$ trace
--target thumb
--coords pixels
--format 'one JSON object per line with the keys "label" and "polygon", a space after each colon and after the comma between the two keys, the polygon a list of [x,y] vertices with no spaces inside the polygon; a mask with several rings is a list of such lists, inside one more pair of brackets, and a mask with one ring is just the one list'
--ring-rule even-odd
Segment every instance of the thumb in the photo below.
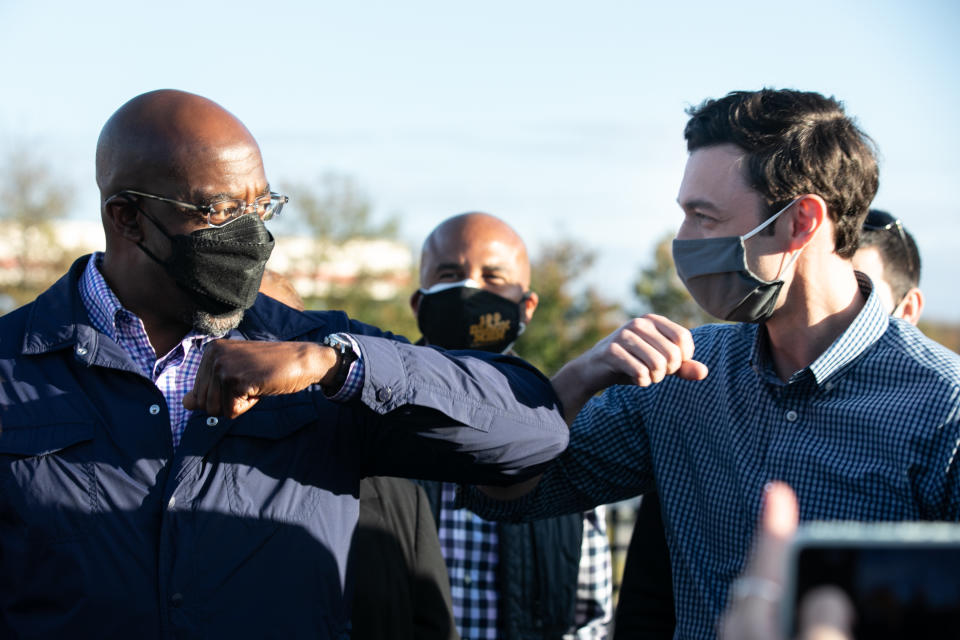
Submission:
{"label": "thumb", "polygon": [[259,401],[259,397],[247,395],[248,396],[237,397],[232,400],[229,411],[225,414],[232,419],[235,419],[250,409]]}
{"label": "thumb", "polygon": [[704,364],[695,360],[684,360],[675,374],[682,379],[695,381],[705,379],[709,372],[708,367]]}

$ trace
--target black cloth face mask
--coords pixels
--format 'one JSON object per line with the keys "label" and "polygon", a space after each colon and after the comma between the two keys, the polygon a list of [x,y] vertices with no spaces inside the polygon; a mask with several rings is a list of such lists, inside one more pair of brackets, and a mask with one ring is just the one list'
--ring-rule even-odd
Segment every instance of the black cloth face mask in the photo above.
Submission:
{"label": "black cloth face mask", "polygon": [[418,325],[427,344],[449,349],[470,349],[501,353],[508,351],[523,329],[523,324],[520,319],[520,304],[479,288],[470,280],[453,283],[442,283],[420,291],[422,295],[417,314]]}
{"label": "black cloth face mask", "polygon": [[249,309],[255,302],[265,266],[274,246],[274,239],[258,216],[252,214],[242,215],[223,226],[201,229],[188,234],[170,234],[155,218],[138,208],[170,241],[172,254],[166,259],[160,259],[140,242],[136,244],[148,256],[160,265],[188,295],[197,308],[213,315],[220,315],[241,309]]}

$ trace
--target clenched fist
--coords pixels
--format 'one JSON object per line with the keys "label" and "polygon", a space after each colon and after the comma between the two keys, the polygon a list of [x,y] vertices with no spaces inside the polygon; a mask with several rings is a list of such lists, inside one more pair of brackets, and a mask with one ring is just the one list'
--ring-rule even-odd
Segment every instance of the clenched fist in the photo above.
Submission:
{"label": "clenched fist", "polygon": [[333,348],[311,342],[271,342],[222,339],[211,342],[206,346],[192,390],[184,396],[183,404],[188,409],[235,418],[248,410],[263,396],[295,393],[313,384],[327,384],[332,381],[336,373],[338,358]]}

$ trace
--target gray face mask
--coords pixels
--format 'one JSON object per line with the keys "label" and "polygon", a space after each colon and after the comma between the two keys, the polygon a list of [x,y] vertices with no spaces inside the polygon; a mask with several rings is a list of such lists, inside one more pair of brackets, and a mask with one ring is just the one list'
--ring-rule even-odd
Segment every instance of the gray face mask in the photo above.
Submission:
{"label": "gray face mask", "polygon": [[[715,317],[737,322],[762,322],[769,318],[773,312],[784,282],[779,278],[772,281],[762,280],[750,270],[746,258],[744,241],[754,236],[768,226],[799,199],[799,197],[745,235],[698,239],[674,240],[672,247],[673,256],[678,274],[694,300],[706,311]],[[781,269],[781,273],[789,267],[799,254],[798,249]]]}

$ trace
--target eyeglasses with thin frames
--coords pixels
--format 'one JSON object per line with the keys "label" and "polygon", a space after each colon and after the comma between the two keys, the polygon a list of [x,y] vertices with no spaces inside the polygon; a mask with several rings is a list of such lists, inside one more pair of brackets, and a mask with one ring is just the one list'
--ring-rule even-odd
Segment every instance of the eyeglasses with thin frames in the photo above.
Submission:
{"label": "eyeglasses with thin frames", "polygon": [[283,207],[289,200],[287,196],[273,192],[259,197],[251,203],[238,199],[227,199],[204,205],[196,205],[156,195],[134,190],[123,190],[110,197],[130,195],[152,199],[172,204],[185,209],[201,213],[209,226],[216,227],[222,226],[243,215],[250,213],[257,214],[261,220],[266,221],[271,219],[279,214]]}

